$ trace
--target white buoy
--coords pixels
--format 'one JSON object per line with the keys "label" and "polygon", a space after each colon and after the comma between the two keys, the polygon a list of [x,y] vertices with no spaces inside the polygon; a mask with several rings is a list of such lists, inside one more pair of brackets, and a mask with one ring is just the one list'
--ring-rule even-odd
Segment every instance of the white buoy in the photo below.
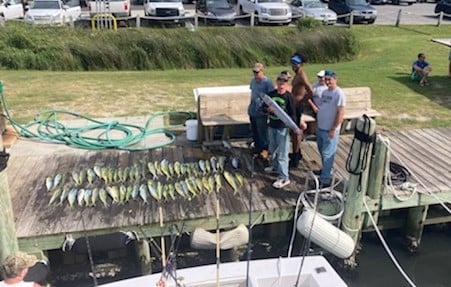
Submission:
{"label": "white buoy", "polygon": [[310,236],[311,241],[322,248],[336,256],[343,259],[350,257],[354,253],[355,244],[352,238],[347,234],[324,219],[317,213],[315,217],[315,211],[306,208],[302,213],[297,222],[297,230],[306,238]]}

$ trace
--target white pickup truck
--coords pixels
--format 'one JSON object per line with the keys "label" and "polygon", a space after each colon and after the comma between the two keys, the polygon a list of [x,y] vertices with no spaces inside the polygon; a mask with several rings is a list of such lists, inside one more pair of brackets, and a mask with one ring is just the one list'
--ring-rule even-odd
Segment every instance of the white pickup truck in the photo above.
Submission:
{"label": "white pickup truck", "polygon": [[168,21],[176,23],[183,23],[184,19],[181,18],[185,16],[185,11],[182,0],[144,0],[144,12],[145,16],[156,17],[160,17],[159,21]]}
{"label": "white pickup truck", "polygon": [[256,25],[260,23],[269,24],[273,23],[276,24],[283,24],[288,25],[292,20],[292,15],[291,8],[282,0],[238,0],[238,3],[237,3],[240,14],[248,14],[255,13],[255,23]]}
{"label": "white pickup truck", "polygon": [[97,0],[95,1],[88,1],[87,4],[89,13],[91,17],[97,14],[111,14],[115,17],[127,17],[131,15],[131,0]]}

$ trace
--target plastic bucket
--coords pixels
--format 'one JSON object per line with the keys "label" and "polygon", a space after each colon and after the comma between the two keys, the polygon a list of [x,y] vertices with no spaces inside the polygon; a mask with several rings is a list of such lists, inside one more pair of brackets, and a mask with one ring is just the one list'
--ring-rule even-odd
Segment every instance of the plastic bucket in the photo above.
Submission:
{"label": "plastic bucket", "polygon": [[197,129],[198,121],[196,120],[188,120],[185,122],[186,128],[186,139],[190,141],[196,141],[197,139]]}

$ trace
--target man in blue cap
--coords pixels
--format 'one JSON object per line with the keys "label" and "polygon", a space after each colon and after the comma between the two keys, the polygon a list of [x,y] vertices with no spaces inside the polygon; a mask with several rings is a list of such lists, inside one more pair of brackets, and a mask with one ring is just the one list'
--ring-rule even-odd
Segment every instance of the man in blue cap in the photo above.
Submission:
{"label": "man in blue cap", "polygon": [[318,172],[320,175],[320,187],[327,187],[331,185],[331,175],[339,137],[341,126],[344,116],[344,109],[346,102],[344,91],[337,85],[336,72],[329,70],[325,70],[325,81],[328,88],[323,92],[317,103],[318,107],[317,120],[317,146],[321,157],[322,169]]}
{"label": "man in blue cap", "polygon": [[[291,60],[292,68],[295,73],[295,75],[292,81],[292,93],[294,97],[296,113],[295,123],[300,127],[301,121],[300,121],[302,114],[304,111],[304,106],[316,107],[312,100],[313,91],[312,87],[304,70],[303,69],[303,65],[307,62],[307,58],[305,56],[298,53],[296,53],[291,56]],[[302,154],[300,149],[301,139],[302,135],[293,135],[293,133],[291,137],[292,145],[292,153],[290,156],[290,168],[297,168],[301,159],[302,159]]]}

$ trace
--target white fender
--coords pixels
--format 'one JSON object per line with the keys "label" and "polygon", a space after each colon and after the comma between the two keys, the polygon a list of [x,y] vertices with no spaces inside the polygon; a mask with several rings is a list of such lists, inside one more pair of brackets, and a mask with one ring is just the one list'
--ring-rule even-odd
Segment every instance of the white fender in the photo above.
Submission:
{"label": "white fender", "polygon": [[349,257],[354,253],[355,244],[353,240],[350,236],[321,217],[317,212],[316,216],[314,211],[306,208],[302,213],[297,222],[297,230],[306,238],[310,236],[311,241],[317,245],[338,257],[344,259]]}

